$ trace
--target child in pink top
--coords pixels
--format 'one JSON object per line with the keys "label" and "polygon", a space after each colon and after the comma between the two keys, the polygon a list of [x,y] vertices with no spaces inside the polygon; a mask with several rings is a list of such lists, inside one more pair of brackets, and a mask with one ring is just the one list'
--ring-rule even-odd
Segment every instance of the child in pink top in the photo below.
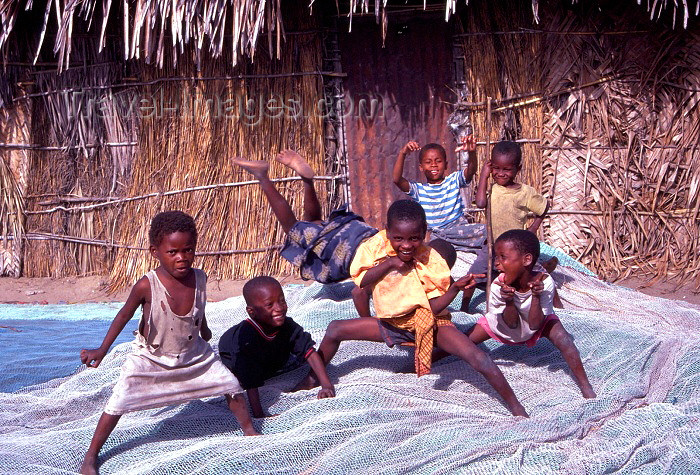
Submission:
{"label": "child in pink top", "polygon": [[491,285],[489,312],[483,317],[467,333],[471,341],[478,344],[491,338],[506,344],[522,344],[533,347],[539,338],[546,337],[559,349],[572,372],[575,380],[585,398],[595,398],[596,395],[589,381],[581,361],[580,356],[571,336],[554,313],[553,306],[554,284],[552,278],[546,273],[536,272],[533,268],[539,254],[539,242],[534,234],[525,230],[509,230],[500,235],[495,244],[495,266],[501,273]]}

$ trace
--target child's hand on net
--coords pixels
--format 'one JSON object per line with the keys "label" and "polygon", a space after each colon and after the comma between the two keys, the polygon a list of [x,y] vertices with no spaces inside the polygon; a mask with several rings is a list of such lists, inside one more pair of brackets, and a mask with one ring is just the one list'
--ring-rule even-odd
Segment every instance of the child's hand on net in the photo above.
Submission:
{"label": "child's hand on net", "polygon": [[94,368],[98,367],[102,360],[106,354],[106,352],[99,349],[92,349],[90,350],[82,349],[80,353],[80,358],[82,363],[89,367],[93,367]]}
{"label": "child's hand on net", "polygon": [[455,152],[465,151],[472,152],[476,150],[476,140],[472,133],[462,138],[461,144],[456,148],[455,147]]}
{"label": "child's hand on net", "polygon": [[331,398],[335,397],[335,391],[333,386],[322,388],[318,391],[317,399]]}
{"label": "child's hand on net", "polygon": [[408,154],[410,152],[420,150],[420,146],[416,141],[410,140],[412,141],[407,142],[401,150],[400,153],[404,155]]}
{"label": "child's hand on net", "polygon": [[514,299],[515,288],[508,285],[503,282],[502,283],[500,279],[496,279],[494,282],[501,287],[501,298],[507,303],[512,302]]}
{"label": "child's hand on net", "polygon": [[540,273],[534,280],[529,283],[529,286],[533,297],[539,297],[544,289],[543,281],[546,277],[546,273]]}
{"label": "child's hand on net", "polygon": [[454,282],[454,285],[461,290],[474,287],[477,284],[476,279],[486,277],[486,274],[468,274]]}

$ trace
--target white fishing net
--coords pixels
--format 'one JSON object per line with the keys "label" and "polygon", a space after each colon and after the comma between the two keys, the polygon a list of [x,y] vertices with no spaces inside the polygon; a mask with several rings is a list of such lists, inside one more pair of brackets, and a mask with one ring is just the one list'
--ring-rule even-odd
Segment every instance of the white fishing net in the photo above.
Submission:
{"label": "white fishing net", "polygon": [[[450,356],[434,364],[432,374],[416,379],[411,350],[391,349],[380,343],[345,342],[328,369],[338,392],[334,399],[316,400],[316,391],[288,392],[306,372],[301,368],[270,380],[260,391],[263,405],[278,416],[255,421],[261,437],[244,437],[222,397],[124,415],[101,452],[101,473],[225,474],[238,473],[389,474],[398,473],[590,473],[700,473],[700,378],[700,307],[647,296],[602,282],[581,272],[561,267],[554,274],[567,309],[557,313],[575,341],[598,398],[583,400],[559,352],[545,339],[532,348],[500,345],[491,341],[482,346],[498,364],[531,417],[527,419],[513,417],[483,378],[459,359]],[[0,395],[0,473],[73,473],[78,468],[130,345],[126,342],[114,347],[98,369],[82,369],[69,376]],[[348,282],[326,286],[286,287],[290,315],[319,342],[330,320],[355,317]],[[241,297],[207,305],[207,314],[216,342],[224,330],[246,317]],[[465,331],[477,320],[478,314],[453,313],[455,323]],[[478,291],[474,299],[479,311],[484,311],[484,295]]]}

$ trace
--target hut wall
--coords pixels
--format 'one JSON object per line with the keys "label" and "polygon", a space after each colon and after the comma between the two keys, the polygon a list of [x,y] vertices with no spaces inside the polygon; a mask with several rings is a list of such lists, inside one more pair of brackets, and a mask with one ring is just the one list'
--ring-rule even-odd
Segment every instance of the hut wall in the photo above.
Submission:
{"label": "hut wall", "polygon": [[[229,163],[232,156],[271,161],[271,178],[293,177],[294,173],[271,159],[286,147],[300,151],[321,176],[327,174],[323,142],[324,111],[319,106],[323,101],[321,32],[314,17],[298,10],[287,15],[288,38],[282,43],[281,60],[266,50],[259,50],[253,63],[243,62],[232,68],[229,54],[200,61],[199,70],[194,59],[200,52],[191,47],[185,54],[193,58],[173,66],[173,58],[165,58],[163,69],[138,62],[123,63],[118,47],[98,54],[94,37],[75,37],[71,62],[87,64],[84,68],[73,67],[58,75],[53,68],[34,72],[33,97],[18,100],[32,108],[31,137],[23,142],[40,146],[32,149],[27,197],[28,235],[24,273],[28,276],[61,276],[110,273],[113,289],[129,285],[155,264],[146,251],[149,220],[159,211],[178,208],[193,215],[199,227],[198,264],[214,278],[237,278],[260,274],[289,274],[293,269],[279,257],[278,248],[284,235],[252,177]],[[300,181],[281,182],[278,187],[301,217],[302,188]],[[337,196],[337,179],[315,183],[326,212],[331,205],[326,196]],[[192,190],[203,185],[209,189]]]}
{"label": "hut wall", "polygon": [[[24,209],[28,177],[29,159],[27,150],[7,148],[0,151],[0,210],[0,227],[4,234],[12,234],[15,238],[24,234],[24,217],[22,213]],[[26,104],[21,104],[16,107],[4,111],[0,115],[0,142],[8,144],[19,144],[26,143],[30,136],[30,115]],[[0,239],[0,276],[19,277],[21,274],[24,243],[21,239]]]}
{"label": "hut wall", "polygon": [[[456,99],[448,87],[454,82],[452,77],[451,30],[441,17],[420,15],[406,18],[394,18],[389,24],[385,43],[382,48],[381,32],[372,19],[354,18],[351,34],[343,25],[340,39],[342,67],[347,76],[344,82],[345,96],[345,128],[353,210],[364,217],[374,227],[383,227],[388,206],[397,198],[407,196],[392,184],[392,169],[399,151],[409,140],[417,140],[422,146],[433,141],[442,145],[448,150],[450,171],[455,169],[454,142],[445,125],[450,111],[449,104]],[[425,181],[424,177],[419,176],[417,153],[412,153],[406,161],[404,175],[407,179]],[[378,105],[375,117],[361,109],[363,100],[366,104],[376,99]]]}

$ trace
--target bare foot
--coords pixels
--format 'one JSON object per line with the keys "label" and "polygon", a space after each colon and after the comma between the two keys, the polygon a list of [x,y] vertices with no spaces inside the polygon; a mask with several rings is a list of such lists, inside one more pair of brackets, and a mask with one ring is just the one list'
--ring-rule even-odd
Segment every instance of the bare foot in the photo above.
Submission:
{"label": "bare foot", "polygon": [[306,376],[289,392],[294,392],[302,390],[308,390],[319,386],[320,385],[319,381],[315,377],[315,376],[310,373]]}
{"label": "bare foot", "polygon": [[244,436],[258,436],[262,435],[253,428],[251,427],[248,429],[243,429]]}
{"label": "bare foot", "polygon": [[515,407],[510,407],[509,409],[514,416],[522,416],[528,418],[530,417],[522,405],[518,402],[513,406]]}
{"label": "bare foot", "polygon": [[547,272],[547,273],[551,275],[558,265],[559,262],[557,257],[555,256],[542,263],[542,267],[543,266]]}
{"label": "bare foot", "polygon": [[87,475],[98,475],[97,458],[92,456],[86,455],[80,468],[80,474]]}
{"label": "bare foot", "polygon": [[592,399],[597,397],[597,396],[592,387],[590,384],[589,384],[584,387],[580,388],[584,398],[588,399]]}
{"label": "bare foot", "polygon": [[252,174],[255,178],[259,179],[263,179],[268,178],[269,162],[265,161],[258,161],[246,160],[239,157],[235,157],[231,159],[232,164],[240,167]]}
{"label": "bare foot", "polygon": [[292,169],[301,177],[305,179],[313,179],[315,175],[314,171],[306,161],[295,151],[287,149],[282,151],[277,155],[276,160],[286,166]]}

